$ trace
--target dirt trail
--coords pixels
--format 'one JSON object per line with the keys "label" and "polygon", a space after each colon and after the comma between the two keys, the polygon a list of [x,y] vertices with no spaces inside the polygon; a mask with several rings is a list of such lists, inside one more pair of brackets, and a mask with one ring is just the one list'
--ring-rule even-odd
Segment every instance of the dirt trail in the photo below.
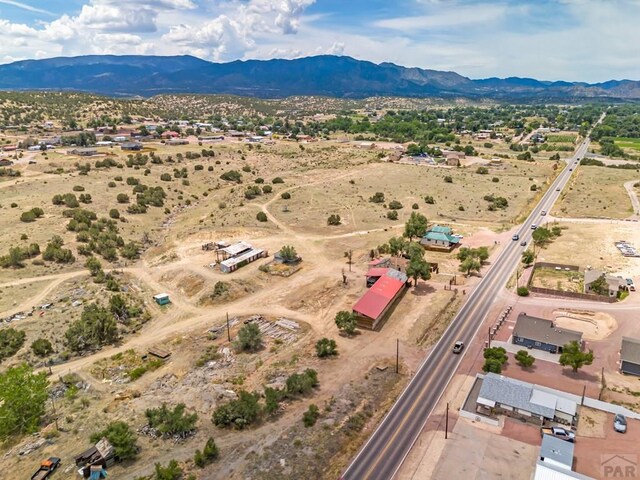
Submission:
{"label": "dirt trail", "polygon": [[640,202],[634,187],[636,183],[640,182],[640,180],[633,180],[624,183],[624,186],[630,198],[633,208],[635,217],[640,216]]}

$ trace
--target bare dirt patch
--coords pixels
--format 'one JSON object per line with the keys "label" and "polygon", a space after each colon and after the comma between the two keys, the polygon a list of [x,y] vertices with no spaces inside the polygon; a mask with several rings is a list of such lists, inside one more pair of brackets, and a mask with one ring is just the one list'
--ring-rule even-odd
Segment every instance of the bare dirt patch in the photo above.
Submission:
{"label": "bare dirt patch", "polygon": [[555,318],[555,324],[561,327],[583,332],[585,340],[602,340],[606,338],[618,328],[617,322],[612,316],[602,312],[594,312],[562,309],[554,312]]}

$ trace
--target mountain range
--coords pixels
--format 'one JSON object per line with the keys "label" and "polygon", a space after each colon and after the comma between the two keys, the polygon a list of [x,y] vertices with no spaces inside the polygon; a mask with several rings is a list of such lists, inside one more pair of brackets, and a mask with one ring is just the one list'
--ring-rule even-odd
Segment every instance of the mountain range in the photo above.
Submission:
{"label": "mountain range", "polygon": [[191,56],[126,56],[93,55],[21,61],[0,65],[0,90],[75,90],[117,96],[149,96],[172,93],[231,94],[264,98],[281,98],[296,95],[312,95],[345,98],[359,98],[382,96],[490,99],[501,101],[570,102],[601,100],[640,100],[640,81],[624,80],[592,84],[577,82],[552,82],[516,77],[473,80],[453,72],[404,67],[389,63],[377,64],[344,56],[321,55],[290,60],[283,59],[236,61],[225,63],[214,63]]}

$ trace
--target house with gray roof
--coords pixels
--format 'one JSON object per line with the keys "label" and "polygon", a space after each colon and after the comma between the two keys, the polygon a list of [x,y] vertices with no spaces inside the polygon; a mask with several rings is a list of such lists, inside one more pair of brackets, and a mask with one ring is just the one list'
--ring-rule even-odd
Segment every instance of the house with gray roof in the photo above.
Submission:
{"label": "house with gray roof", "polygon": [[535,424],[541,425],[546,421],[553,421],[570,425],[575,424],[577,411],[577,406],[576,402],[554,394],[529,383],[492,373],[487,373],[482,381],[476,404],[476,412],[488,416],[494,416],[500,414],[522,419]]}
{"label": "house with gray roof", "polygon": [[585,270],[584,277],[584,293],[589,293],[596,294],[592,289],[593,282],[604,276],[608,289],[607,295],[610,297],[616,297],[620,291],[626,289],[626,281],[622,278],[615,276],[608,275],[604,272],[599,270],[592,269],[588,270]]}
{"label": "house with gray roof", "polygon": [[622,373],[640,376],[640,340],[628,337],[622,337],[620,356],[620,370]]}
{"label": "house with gray roof", "polygon": [[445,250],[449,251],[459,245],[461,239],[457,236],[454,236],[450,227],[447,227],[438,225],[434,225],[425,233],[420,242],[426,249],[441,250]]}
{"label": "house with gray roof", "polygon": [[512,336],[512,343],[516,345],[521,345],[527,348],[533,348],[546,351],[552,353],[562,353],[562,347],[568,343],[575,341],[582,346],[582,332],[563,328],[557,326],[550,320],[529,316],[525,313],[520,313],[517,319]]}

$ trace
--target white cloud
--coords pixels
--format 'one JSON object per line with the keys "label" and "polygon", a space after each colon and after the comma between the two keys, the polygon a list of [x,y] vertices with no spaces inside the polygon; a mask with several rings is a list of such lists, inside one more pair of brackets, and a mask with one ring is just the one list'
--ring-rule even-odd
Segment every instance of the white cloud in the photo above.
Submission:
{"label": "white cloud", "polygon": [[403,17],[390,18],[374,22],[373,26],[413,33],[420,30],[439,29],[472,25],[480,25],[487,26],[487,24],[494,23],[502,19],[507,12],[507,6],[499,4],[467,6],[458,6],[431,14]]}

